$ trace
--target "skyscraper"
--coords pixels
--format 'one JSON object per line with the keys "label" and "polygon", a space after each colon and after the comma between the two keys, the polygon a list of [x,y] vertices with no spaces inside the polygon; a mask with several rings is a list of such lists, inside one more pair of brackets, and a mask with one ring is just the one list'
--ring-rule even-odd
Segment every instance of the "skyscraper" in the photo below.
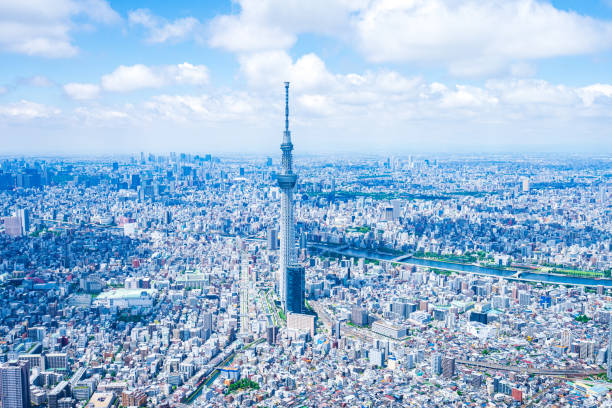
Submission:
{"label": "skyscraper", "polygon": [[272,227],[268,227],[267,232],[267,246],[268,250],[277,250],[278,248],[278,234],[276,228]]}
{"label": "skyscraper", "polygon": [[301,265],[291,264],[286,266],[285,287],[286,298],[285,307],[286,312],[303,314],[305,310],[305,269]]}
{"label": "skyscraper", "polygon": [[17,212],[17,216],[20,218],[21,224],[22,235],[27,235],[30,229],[30,217],[29,210],[27,209],[19,209]]}
{"label": "skyscraper", "polygon": [[433,376],[437,376],[441,374],[442,372],[442,358],[441,354],[437,353],[433,353],[431,357],[431,375]]}
{"label": "skyscraper", "polygon": [[304,268],[297,264],[297,252],[295,244],[295,233],[293,209],[293,190],[296,184],[297,177],[292,168],[292,152],[293,148],[289,126],[289,82],[285,82],[285,129],[281,146],[282,156],[282,164],[280,174],[277,175],[277,181],[281,191],[280,243],[279,294],[285,311],[297,313],[301,313],[304,308]]}
{"label": "skyscraper", "polygon": [[442,373],[444,377],[449,378],[453,377],[455,374],[455,358],[451,357],[446,357],[446,356],[442,358]]}
{"label": "skyscraper", "polygon": [[2,397],[2,408],[31,408],[29,378],[28,367],[28,363],[23,361],[14,361],[0,365],[0,394]]}

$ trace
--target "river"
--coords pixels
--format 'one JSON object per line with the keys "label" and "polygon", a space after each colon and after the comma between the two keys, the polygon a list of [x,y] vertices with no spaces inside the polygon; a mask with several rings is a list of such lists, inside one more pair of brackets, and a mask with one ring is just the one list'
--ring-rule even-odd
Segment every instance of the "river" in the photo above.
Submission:
{"label": "river", "polygon": [[[585,277],[564,276],[520,271],[520,278],[512,277],[520,270],[504,270],[467,264],[412,258],[407,258],[400,261],[393,261],[400,264],[429,267],[449,271],[501,277],[516,280],[547,283],[558,284],[562,284],[594,287],[600,285],[607,287],[612,287],[612,279],[597,279]],[[365,258],[383,261],[390,261],[398,257],[398,255],[389,254],[381,251],[352,248],[344,248],[315,244],[310,244],[311,247],[349,257]]]}

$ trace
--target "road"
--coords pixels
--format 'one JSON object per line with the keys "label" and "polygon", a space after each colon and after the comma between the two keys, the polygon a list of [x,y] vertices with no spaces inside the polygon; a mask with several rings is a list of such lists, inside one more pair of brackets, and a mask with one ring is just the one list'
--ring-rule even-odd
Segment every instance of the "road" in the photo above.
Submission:
{"label": "road", "polygon": [[233,359],[237,352],[236,349],[236,341],[230,347],[212,359],[210,363],[208,364],[188,381],[185,385],[189,387],[196,387],[185,399],[186,404],[191,404],[198,396],[194,397],[194,394],[199,394],[204,386],[209,385],[216,377],[218,373],[218,369],[225,366]]}
{"label": "road", "polygon": [[111,225],[105,225],[94,223],[74,223],[70,222],[51,219],[37,218],[32,218],[32,221],[37,221],[45,223],[61,224],[69,226],[74,226],[76,227],[85,226],[93,228],[113,229],[122,230],[123,227]]}
{"label": "road", "polygon": [[265,307],[266,316],[268,321],[268,325],[271,326],[277,326],[275,315],[273,315],[270,304],[269,304],[267,296],[267,291],[265,294],[263,290],[259,290],[258,294],[259,298],[262,302],[264,309]]}
{"label": "road", "polygon": [[274,322],[274,326],[279,327],[282,325],[283,321],[280,316],[278,309],[274,304],[272,300],[270,300],[270,295],[272,288],[265,293],[264,297],[266,301],[265,303],[266,307],[266,313],[269,314],[268,319],[270,319],[270,315]]}
{"label": "road", "polygon": [[460,360],[456,360],[457,364],[469,365],[474,367],[490,369],[502,371],[510,371],[533,375],[535,375],[569,377],[586,377],[606,372],[603,370],[566,369],[557,369],[533,368],[518,366],[505,365],[484,361]]}

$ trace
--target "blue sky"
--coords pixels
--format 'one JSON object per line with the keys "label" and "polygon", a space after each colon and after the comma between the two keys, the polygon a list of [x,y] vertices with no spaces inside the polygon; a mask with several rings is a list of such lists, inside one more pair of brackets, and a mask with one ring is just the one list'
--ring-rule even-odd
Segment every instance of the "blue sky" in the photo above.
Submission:
{"label": "blue sky", "polygon": [[573,1],[499,0],[487,2],[468,0],[284,0],[202,1],[6,0],[0,3],[0,153],[119,153],[139,151],[246,152],[276,152],[282,131],[283,80],[291,80],[292,127],[296,148],[304,152],[441,152],[518,151],[612,152],[612,0]]}

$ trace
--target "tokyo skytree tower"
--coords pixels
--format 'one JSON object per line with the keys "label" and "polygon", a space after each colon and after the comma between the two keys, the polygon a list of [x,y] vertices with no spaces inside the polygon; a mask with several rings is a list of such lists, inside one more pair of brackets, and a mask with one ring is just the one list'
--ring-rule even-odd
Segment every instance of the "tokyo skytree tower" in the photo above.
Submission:
{"label": "tokyo skytree tower", "polygon": [[295,234],[293,200],[293,191],[298,177],[293,171],[292,154],[293,146],[289,129],[289,82],[285,82],[285,128],[281,145],[282,157],[282,165],[281,172],[276,178],[281,191],[280,241],[279,294],[285,310],[301,314],[304,306],[304,269],[297,264],[297,252],[295,242]]}

